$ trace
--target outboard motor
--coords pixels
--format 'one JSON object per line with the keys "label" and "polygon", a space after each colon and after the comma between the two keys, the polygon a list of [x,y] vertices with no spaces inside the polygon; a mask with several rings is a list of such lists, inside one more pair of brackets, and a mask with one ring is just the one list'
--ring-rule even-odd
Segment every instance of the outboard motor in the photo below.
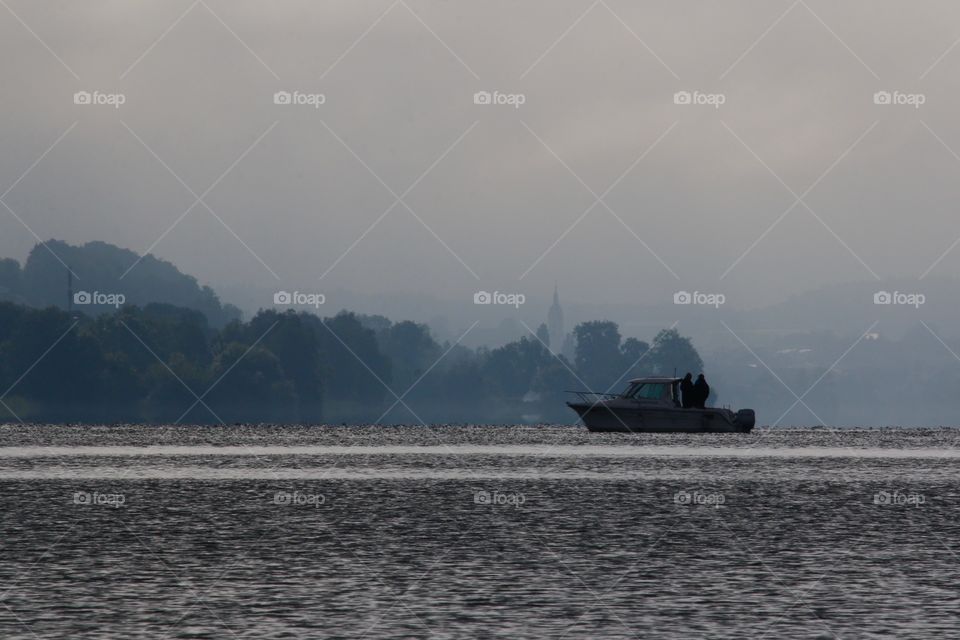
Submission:
{"label": "outboard motor", "polygon": [[746,431],[750,431],[755,425],[755,412],[751,409],[742,409],[737,411],[734,417],[734,424]]}

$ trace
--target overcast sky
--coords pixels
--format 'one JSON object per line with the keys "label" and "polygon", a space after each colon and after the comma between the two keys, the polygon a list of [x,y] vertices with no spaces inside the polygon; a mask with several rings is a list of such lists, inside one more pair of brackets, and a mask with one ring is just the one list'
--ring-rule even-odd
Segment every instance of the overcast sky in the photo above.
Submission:
{"label": "overcast sky", "polygon": [[[960,5],[946,1],[745,2],[507,1],[461,2],[247,2],[222,0],[146,2],[6,2],[0,9],[0,143],[0,193],[12,212],[0,207],[0,255],[24,259],[38,236],[78,243],[99,239],[165,258],[212,286],[340,288],[367,294],[411,292],[467,301],[478,288],[544,297],[558,281],[568,300],[665,302],[677,289],[724,292],[730,304],[751,308],[824,284],[898,276],[955,275],[960,267],[958,196],[960,192],[960,45]],[[123,94],[122,106],[74,104],[77,91]],[[274,104],[276,91],[323,94],[324,105]],[[520,94],[523,104],[474,104],[474,93]],[[687,91],[703,101],[723,104],[675,104],[675,93]],[[875,93],[884,91],[907,104],[875,104]]]}

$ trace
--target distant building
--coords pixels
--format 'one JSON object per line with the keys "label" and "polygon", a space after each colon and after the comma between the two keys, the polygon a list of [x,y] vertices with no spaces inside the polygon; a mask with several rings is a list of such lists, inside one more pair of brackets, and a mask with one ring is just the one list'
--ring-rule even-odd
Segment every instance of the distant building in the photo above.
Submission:
{"label": "distant building", "polygon": [[547,325],[550,341],[550,349],[555,354],[560,353],[563,347],[566,334],[564,326],[563,312],[560,304],[557,285],[555,285],[552,304],[548,312],[547,321]]}

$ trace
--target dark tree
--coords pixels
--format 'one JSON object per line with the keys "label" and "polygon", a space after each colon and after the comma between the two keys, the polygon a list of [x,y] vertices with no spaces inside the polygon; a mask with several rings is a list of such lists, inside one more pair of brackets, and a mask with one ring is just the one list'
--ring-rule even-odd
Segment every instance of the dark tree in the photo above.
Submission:
{"label": "dark tree", "polygon": [[703,371],[703,362],[689,338],[681,336],[676,329],[665,329],[660,331],[654,339],[649,357],[653,370],[660,375],[673,375],[675,371],[680,373],[691,372],[695,374]]}
{"label": "dark tree", "polygon": [[537,340],[524,337],[517,341],[491,351],[484,365],[484,376],[487,381],[488,387],[495,396],[515,400],[522,398],[531,388],[533,380],[539,370],[549,364],[553,357],[545,346]]}
{"label": "dark tree", "polygon": [[652,368],[649,362],[650,356],[650,347],[648,343],[632,337],[626,339],[621,346],[621,352],[623,357],[624,367],[623,379],[629,379],[644,376],[652,372]]}
{"label": "dark tree", "polygon": [[576,341],[575,363],[577,372],[583,382],[596,391],[605,391],[619,379],[624,372],[623,359],[620,347],[621,338],[617,324],[610,321],[591,321],[578,324],[574,330]]}

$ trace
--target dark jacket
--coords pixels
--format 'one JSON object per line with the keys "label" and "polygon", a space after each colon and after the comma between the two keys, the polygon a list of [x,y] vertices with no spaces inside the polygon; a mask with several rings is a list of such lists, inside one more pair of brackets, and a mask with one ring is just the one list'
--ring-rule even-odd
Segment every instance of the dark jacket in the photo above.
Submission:
{"label": "dark jacket", "polygon": [[705,408],[705,405],[710,393],[710,388],[702,374],[700,374],[693,386],[694,394],[694,406],[698,408]]}
{"label": "dark jacket", "polygon": [[691,374],[687,374],[680,383],[680,389],[682,400],[682,408],[691,408],[695,406],[695,392]]}

